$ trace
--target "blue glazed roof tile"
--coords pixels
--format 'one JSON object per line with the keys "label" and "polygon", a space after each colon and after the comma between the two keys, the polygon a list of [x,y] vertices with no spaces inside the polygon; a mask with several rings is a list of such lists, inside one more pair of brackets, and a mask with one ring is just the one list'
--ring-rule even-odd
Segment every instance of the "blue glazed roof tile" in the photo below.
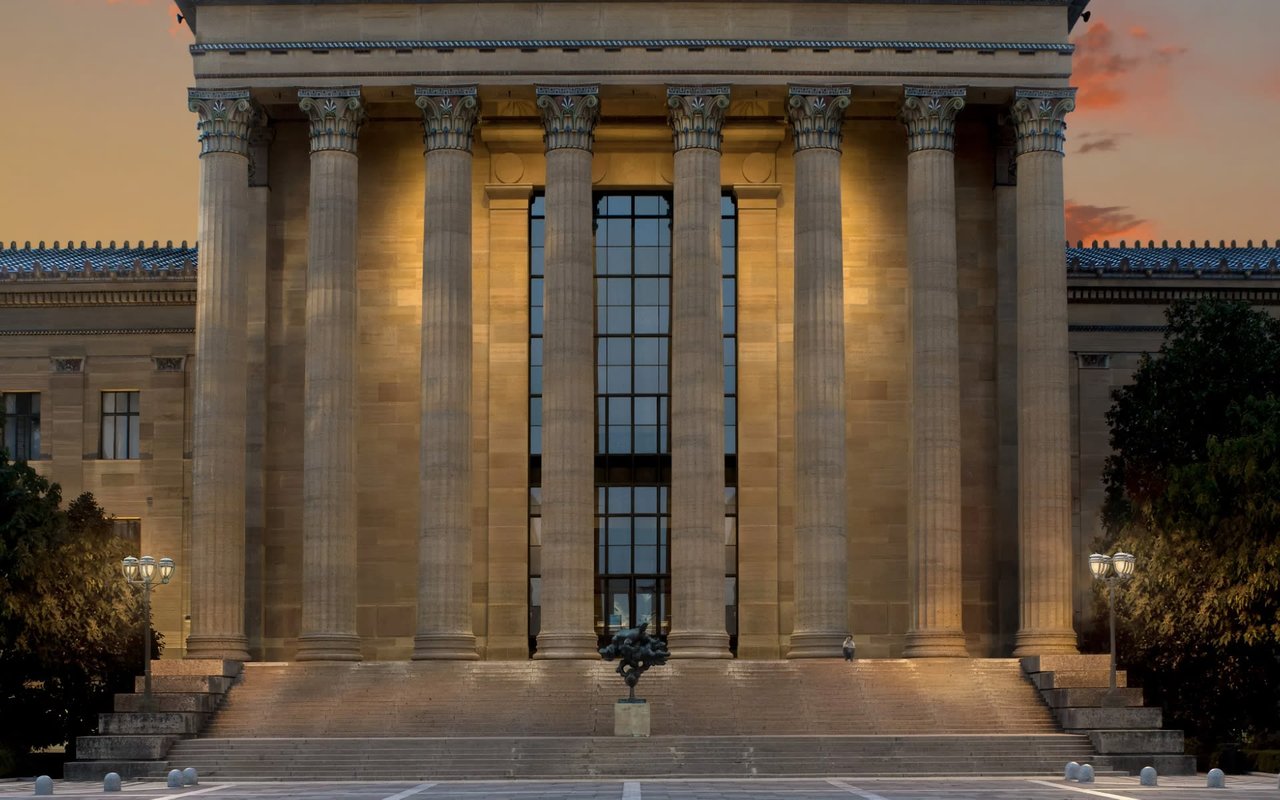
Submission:
{"label": "blue glazed roof tile", "polygon": [[1280,273],[1280,240],[1273,247],[1264,242],[1260,248],[1250,242],[1240,247],[1234,242],[1210,246],[1207,241],[1203,246],[1184,246],[1178,241],[1174,245],[1121,247],[1097,246],[1086,247],[1081,243],[1067,247],[1066,256],[1069,274],[1090,273],[1109,276],[1127,275],[1171,277],[1194,277],[1205,274],[1245,276],[1255,273]]}
{"label": "blue glazed roof tile", "polygon": [[53,247],[47,247],[42,242],[33,248],[29,243],[19,248],[14,242],[0,250],[0,276],[12,277],[27,276],[39,273],[59,273],[71,277],[90,277],[93,273],[112,274],[130,273],[137,269],[144,273],[156,276],[171,273],[182,273],[187,269],[195,270],[199,249],[184,242],[177,246],[170,242],[162,245],[155,241],[148,247],[142,242],[132,247],[128,241],[118,248],[114,241],[104,248],[100,243],[89,247],[82,241],[78,247],[69,243],[65,248],[56,242]]}

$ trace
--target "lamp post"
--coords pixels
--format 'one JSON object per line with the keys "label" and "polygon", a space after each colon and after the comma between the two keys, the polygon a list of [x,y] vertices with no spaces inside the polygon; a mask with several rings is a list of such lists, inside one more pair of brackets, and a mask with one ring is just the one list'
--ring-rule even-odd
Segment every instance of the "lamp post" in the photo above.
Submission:
{"label": "lamp post", "polygon": [[1108,599],[1110,638],[1110,669],[1109,682],[1110,692],[1114,693],[1116,689],[1116,647],[1114,597],[1115,586],[1127,580],[1134,574],[1135,558],[1132,554],[1118,552],[1111,556],[1096,553],[1089,556],[1089,565],[1093,578],[1106,582]]}
{"label": "lamp post", "polygon": [[142,636],[144,644],[144,688],[143,711],[154,711],[152,698],[151,675],[152,647],[151,630],[150,594],[154,583],[164,585],[170,583],[176,564],[171,558],[165,557],[157,560],[150,556],[136,557],[130,556],[122,559],[122,571],[125,578],[130,584],[141,587],[143,602],[142,627]]}

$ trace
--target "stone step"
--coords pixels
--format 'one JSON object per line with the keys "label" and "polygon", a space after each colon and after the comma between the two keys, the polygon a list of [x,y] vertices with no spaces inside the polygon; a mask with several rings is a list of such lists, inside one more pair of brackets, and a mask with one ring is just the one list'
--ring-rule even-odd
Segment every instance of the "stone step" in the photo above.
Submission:
{"label": "stone step", "polygon": [[208,718],[208,714],[198,713],[166,712],[118,712],[99,715],[99,731],[104,734],[195,734],[199,732]]}
{"label": "stone step", "polygon": [[176,735],[154,734],[140,735],[104,735],[77,737],[76,753],[78,759],[90,761],[103,760],[135,761],[163,759],[168,750],[182,737]]}
{"label": "stone step", "polygon": [[[211,714],[217,710],[222,701],[222,696],[205,693],[153,693],[152,701],[156,712],[178,712]],[[144,705],[143,694],[115,694],[114,699],[114,710],[119,713],[141,712]]]}
{"label": "stone step", "polygon": [[[1109,670],[1065,670],[1050,672],[1037,672],[1029,676],[1036,687],[1042,690],[1066,688],[1109,688]],[[1127,687],[1127,672],[1123,670],[1118,670],[1116,678],[1117,689]]]}
{"label": "stone step", "polygon": [[1057,718],[1065,731],[1083,731],[1125,729],[1160,729],[1162,722],[1162,711],[1159,707],[1147,708],[1061,708],[1056,710]]}
{"label": "stone step", "polygon": [[167,761],[133,760],[105,760],[103,761],[86,761],[68,762],[64,764],[63,773],[64,779],[68,781],[81,781],[101,783],[108,772],[117,772],[123,779],[164,778],[167,774],[169,767]]}
{"label": "stone step", "polygon": [[[223,694],[230,688],[233,679],[225,676],[184,674],[172,675],[158,675],[152,674],[152,690],[154,694],[167,693],[196,693]],[[145,689],[145,678],[139,675],[135,680],[135,692],[142,693]]]}
{"label": "stone step", "polygon": [[1110,665],[1110,654],[1064,654],[1062,655],[1041,655],[1024,657],[1020,659],[1023,670],[1028,673],[1068,671],[1109,671]]}
{"label": "stone step", "polygon": [[1093,747],[1099,754],[1183,754],[1185,747],[1183,731],[1158,729],[1136,730],[1098,730],[1089,732],[1088,736]]}
{"label": "stone step", "polygon": [[1184,776],[1197,774],[1195,756],[1189,755],[1167,754],[1145,754],[1143,755],[1121,755],[1107,756],[1108,760],[1115,769],[1124,771],[1130,774],[1138,774],[1145,766],[1151,766],[1156,769],[1158,776]]}
{"label": "stone step", "polygon": [[1113,691],[1105,687],[1089,687],[1087,688],[1060,688],[1047,690],[1042,693],[1049,706],[1053,708],[1074,707],[1101,707],[1107,704],[1114,704],[1119,706],[1136,707],[1142,706],[1144,701],[1143,693],[1140,688],[1118,688]]}
{"label": "stone step", "polygon": [[242,662],[216,659],[178,659],[157,659],[152,662],[152,672],[153,676],[163,675],[168,676],[180,675],[191,676],[219,676],[233,678],[241,674],[243,667]]}

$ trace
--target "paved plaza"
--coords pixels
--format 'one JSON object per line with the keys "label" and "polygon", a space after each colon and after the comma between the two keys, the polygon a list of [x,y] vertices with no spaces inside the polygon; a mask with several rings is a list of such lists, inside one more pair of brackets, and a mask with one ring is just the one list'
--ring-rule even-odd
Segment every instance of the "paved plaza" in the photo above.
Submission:
{"label": "paved plaza", "polygon": [[[732,780],[544,781],[383,783],[377,782],[298,783],[208,783],[185,789],[165,789],[162,782],[125,782],[122,795],[129,800],[204,796],[211,800],[247,800],[267,797],[272,800],[809,800],[839,800],[856,797],[865,800],[1066,800],[1096,798],[1115,800],[1193,800],[1218,797],[1234,800],[1271,800],[1278,796],[1277,775],[1229,776],[1226,789],[1206,789],[1205,776],[1161,778],[1159,787],[1140,787],[1137,778],[1100,777],[1095,784],[1082,785],[1051,778],[837,778]],[[100,784],[56,782],[54,796],[70,797],[104,796]],[[0,798],[33,797],[31,782],[0,783]]]}

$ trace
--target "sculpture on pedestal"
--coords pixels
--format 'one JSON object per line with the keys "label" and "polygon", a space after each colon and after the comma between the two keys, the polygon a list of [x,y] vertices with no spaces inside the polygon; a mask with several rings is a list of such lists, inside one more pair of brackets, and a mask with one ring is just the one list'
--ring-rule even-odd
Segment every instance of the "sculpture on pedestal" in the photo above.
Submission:
{"label": "sculpture on pedestal", "polygon": [[651,667],[665,664],[670,655],[665,642],[646,633],[648,623],[644,622],[637,628],[622,630],[615,634],[612,641],[608,646],[599,649],[602,658],[607,661],[620,660],[616,670],[623,678],[629,689],[628,702],[636,702],[635,687],[642,674]]}

